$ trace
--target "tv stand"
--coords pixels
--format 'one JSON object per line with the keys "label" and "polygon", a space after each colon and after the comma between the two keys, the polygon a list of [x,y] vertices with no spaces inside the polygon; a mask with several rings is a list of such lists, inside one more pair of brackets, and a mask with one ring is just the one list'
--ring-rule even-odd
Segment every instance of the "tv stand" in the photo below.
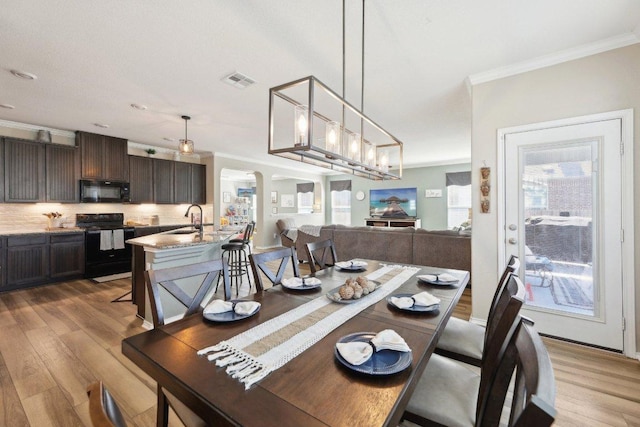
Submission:
{"label": "tv stand", "polygon": [[369,226],[384,227],[408,227],[421,228],[421,220],[417,218],[365,218],[365,225]]}

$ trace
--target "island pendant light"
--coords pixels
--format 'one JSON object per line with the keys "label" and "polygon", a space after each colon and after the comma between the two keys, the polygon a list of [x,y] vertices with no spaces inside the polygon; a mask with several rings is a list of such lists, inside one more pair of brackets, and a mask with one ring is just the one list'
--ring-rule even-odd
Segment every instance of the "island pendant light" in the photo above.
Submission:
{"label": "island pendant light", "polygon": [[194,145],[193,141],[188,139],[187,132],[187,124],[189,119],[190,121],[190,116],[185,115],[181,116],[185,121],[185,139],[180,139],[179,144],[179,154],[193,154],[194,150]]}
{"label": "island pendant light", "polygon": [[360,110],[345,100],[345,0],[342,1],[342,79],[342,97],[311,75],[270,89],[269,116],[269,140],[268,153],[274,155],[375,180],[402,179],[403,143],[396,138],[364,114],[364,50],[365,0],[362,0],[362,46],[361,59],[362,69]]}

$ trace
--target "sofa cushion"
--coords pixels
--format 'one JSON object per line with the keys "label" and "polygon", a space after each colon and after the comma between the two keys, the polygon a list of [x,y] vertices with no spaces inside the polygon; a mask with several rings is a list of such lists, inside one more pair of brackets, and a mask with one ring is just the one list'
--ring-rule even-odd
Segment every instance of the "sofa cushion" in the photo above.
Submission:
{"label": "sofa cushion", "polygon": [[422,229],[417,229],[414,234],[413,243],[413,262],[414,264],[470,271],[471,265],[471,237],[457,234],[443,234],[439,232],[434,232]]}

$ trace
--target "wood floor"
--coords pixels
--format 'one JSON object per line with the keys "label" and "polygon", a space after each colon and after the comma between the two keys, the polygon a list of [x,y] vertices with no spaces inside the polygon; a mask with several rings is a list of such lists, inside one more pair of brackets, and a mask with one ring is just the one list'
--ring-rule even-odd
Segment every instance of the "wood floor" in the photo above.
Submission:
{"label": "wood floor", "polygon": [[[97,379],[103,380],[122,408],[130,426],[155,426],[155,383],[121,355],[121,339],[144,331],[131,303],[114,303],[110,301],[130,289],[129,279],[123,279],[98,284],[87,280],[72,281],[31,289],[0,294],[0,426],[90,426],[85,385]],[[545,338],[551,354],[557,381],[557,426],[640,426],[640,362],[615,354]],[[470,314],[470,292],[466,291],[454,315],[467,319]],[[173,416],[171,426],[180,426],[179,421]]]}

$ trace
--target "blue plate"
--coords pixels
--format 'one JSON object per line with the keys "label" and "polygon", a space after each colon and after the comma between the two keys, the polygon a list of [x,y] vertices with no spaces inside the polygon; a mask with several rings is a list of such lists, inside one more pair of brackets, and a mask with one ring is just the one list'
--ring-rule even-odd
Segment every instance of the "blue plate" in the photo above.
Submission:
{"label": "blue plate", "polygon": [[439,310],[441,304],[435,304],[428,306],[414,305],[410,307],[406,308],[401,308],[396,306],[391,300],[392,297],[398,297],[396,298],[407,297],[412,297],[413,294],[407,294],[404,293],[400,294],[391,295],[387,297],[387,303],[395,308],[399,310],[415,312],[430,312],[434,311]]}
{"label": "blue plate", "polygon": [[339,270],[346,271],[363,271],[367,269],[367,263],[363,261],[355,261],[353,262],[347,261],[343,262],[339,262],[335,264],[335,268],[336,266]]}
{"label": "blue plate", "polygon": [[[203,317],[209,321],[220,322],[232,322],[244,319],[252,316],[261,310],[261,304],[255,311],[247,315],[241,315],[236,313],[233,310],[228,312],[212,314],[214,313],[204,314],[203,312]],[[229,300],[234,303],[241,302],[244,300]]]}
{"label": "blue plate", "polygon": [[[369,375],[391,375],[402,371],[411,365],[412,361],[412,352],[402,352],[390,350],[381,350],[373,353],[372,357],[364,363],[360,365],[353,365],[346,361],[339,353],[336,346],[334,348],[334,353],[337,360],[348,369],[361,373]],[[377,333],[369,332],[358,332],[340,338],[338,342],[343,343],[356,341],[363,342],[369,342]]]}

